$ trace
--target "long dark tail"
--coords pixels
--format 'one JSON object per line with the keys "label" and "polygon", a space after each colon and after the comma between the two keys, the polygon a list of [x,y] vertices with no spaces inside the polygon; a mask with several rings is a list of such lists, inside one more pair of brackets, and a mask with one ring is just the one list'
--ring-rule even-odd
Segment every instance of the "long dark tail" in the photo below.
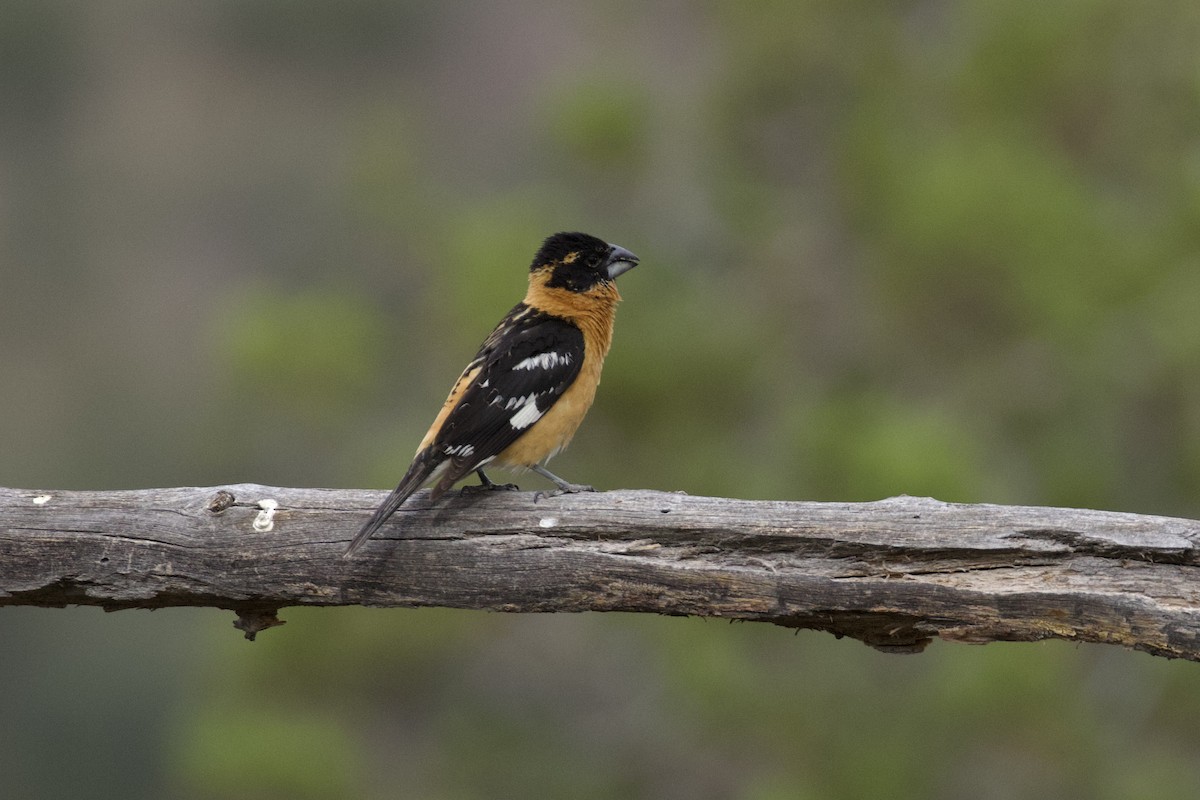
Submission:
{"label": "long dark tail", "polygon": [[402,504],[426,482],[441,462],[429,457],[428,449],[418,455],[397,487],[388,496],[354,538],[343,554],[343,558],[348,558],[364,544],[375,531],[379,529]]}

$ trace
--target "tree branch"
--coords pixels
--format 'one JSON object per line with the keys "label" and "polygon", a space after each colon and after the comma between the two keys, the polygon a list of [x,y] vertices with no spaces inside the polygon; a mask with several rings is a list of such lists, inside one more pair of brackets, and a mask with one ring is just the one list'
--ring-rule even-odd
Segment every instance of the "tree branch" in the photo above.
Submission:
{"label": "tree branch", "polygon": [[1162,656],[1200,660],[1200,523],[1182,519],[1071,509],[949,504],[926,498],[901,497],[870,503],[762,502],[645,491],[621,491],[541,499],[519,492],[456,493],[431,506],[424,491],[412,499],[353,560],[340,557],[349,538],[383,496],[380,492],[243,486],[100,492],[0,490],[0,605],[97,605],[107,609],[209,606],[235,610],[247,637],[278,623],[277,609],[298,605],[440,606],[515,612],[630,611],[754,620],[852,637],[889,652],[918,652],[933,638],[976,643],[1054,638],[1117,644]]}

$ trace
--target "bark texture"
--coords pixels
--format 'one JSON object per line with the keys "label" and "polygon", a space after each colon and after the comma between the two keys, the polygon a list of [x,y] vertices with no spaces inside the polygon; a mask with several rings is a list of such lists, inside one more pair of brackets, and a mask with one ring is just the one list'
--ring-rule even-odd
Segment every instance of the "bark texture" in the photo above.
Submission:
{"label": "bark texture", "polygon": [[352,559],[340,558],[347,542],[384,495],[374,491],[280,488],[243,484],[220,487],[81,492],[0,489],[0,605],[97,605],[107,609],[209,606],[234,610],[247,637],[279,623],[277,609],[298,605],[439,606],[514,612],[625,611],[732,618],[829,631],[892,652],[918,652],[934,638],[961,642],[1032,641],[1050,638],[1117,644],[1162,656],[1200,660],[1200,521],[1075,509],[949,504],[927,498],[901,497],[869,503],[755,502],[650,491],[617,491],[539,499],[529,492],[452,493],[432,507],[420,492]]}

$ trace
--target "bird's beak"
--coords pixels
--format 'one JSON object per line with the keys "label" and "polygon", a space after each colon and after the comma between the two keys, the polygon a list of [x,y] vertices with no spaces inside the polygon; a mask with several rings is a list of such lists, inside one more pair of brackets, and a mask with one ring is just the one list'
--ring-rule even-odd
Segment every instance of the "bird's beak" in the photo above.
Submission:
{"label": "bird's beak", "polygon": [[616,245],[612,245],[612,250],[609,256],[606,266],[607,277],[611,280],[615,279],[620,275],[635,267],[639,262],[638,257],[626,249]]}

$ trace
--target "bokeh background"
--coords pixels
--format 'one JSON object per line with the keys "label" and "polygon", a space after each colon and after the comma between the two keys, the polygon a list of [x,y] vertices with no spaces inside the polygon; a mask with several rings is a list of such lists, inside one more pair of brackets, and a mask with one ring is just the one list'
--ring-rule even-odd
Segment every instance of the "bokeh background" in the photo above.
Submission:
{"label": "bokeh background", "polygon": [[[582,228],[638,252],[644,265],[624,278],[617,336],[596,407],[557,470],[603,488],[641,487],[752,498],[870,500],[905,493],[956,501],[1064,505],[1200,517],[1200,4],[1168,1],[636,2],[475,3],[6,0],[0,13],[0,486],[103,489],[228,483],[390,488],[451,382],[491,326],[523,293],[525,267],[545,234]],[[1192,798],[1200,796],[1200,667],[1126,651],[1058,642],[977,648],[936,643],[920,657],[889,656],[818,633],[634,615],[521,616],[434,610],[299,610],[249,645],[219,610],[124,611],[0,609],[0,796],[8,798],[480,798]]]}

